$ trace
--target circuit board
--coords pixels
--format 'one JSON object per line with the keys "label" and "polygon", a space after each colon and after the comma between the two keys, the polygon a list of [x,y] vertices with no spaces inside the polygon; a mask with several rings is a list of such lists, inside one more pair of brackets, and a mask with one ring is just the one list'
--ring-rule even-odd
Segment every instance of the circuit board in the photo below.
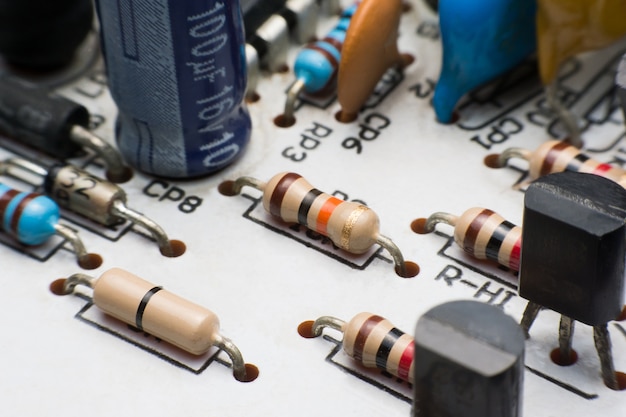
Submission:
{"label": "circuit board", "polygon": [[[5,290],[0,293],[2,315],[2,409],[4,415],[132,415],[239,416],[315,415],[408,416],[412,410],[412,386],[378,369],[361,367],[341,350],[342,333],[327,328],[319,338],[302,338],[297,331],[300,323],[328,315],[347,320],[363,311],[383,316],[410,335],[419,317],[434,306],[450,300],[469,299],[495,305],[519,322],[527,302],[517,295],[517,273],[470,257],[454,243],[452,227],[440,225],[434,234],[420,235],[411,230],[412,221],[439,211],[460,214],[471,207],[486,207],[521,226],[528,163],[518,160],[499,170],[487,168],[482,159],[512,146],[533,150],[547,140],[564,136],[563,128],[547,105],[534,58],[464,97],[457,108],[458,120],[452,124],[438,124],[430,104],[441,64],[441,42],[436,14],[418,0],[401,16],[399,50],[416,58],[403,72],[390,68],[354,123],[341,123],[334,118],[340,107],[334,97],[301,99],[293,127],[278,127],[273,120],[284,111],[285,92],[294,79],[293,72],[261,72],[257,88],[258,100],[248,104],[253,127],[250,145],[236,162],[209,177],[182,181],[149,176],[136,171],[132,180],[122,185],[128,196],[127,205],[156,221],[174,238],[184,242],[188,250],[178,258],[163,257],[149,235],[129,222],[105,227],[64,210],[61,221],[79,232],[89,251],[101,254],[104,264],[94,271],[81,271],[67,243],[58,237],[37,247],[26,247],[2,236],[0,253]],[[229,356],[215,348],[200,356],[189,355],[152,336],[104,315],[93,304],[91,289],[81,288],[71,295],[57,296],[48,289],[54,280],[80,272],[96,277],[112,267],[123,268],[217,313],[222,331],[260,371],[257,379],[246,384],[233,379]],[[380,216],[380,228],[420,270],[415,277],[403,278],[396,274],[390,254],[378,246],[360,255],[349,255],[320,234],[275,219],[263,210],[261,191],[245,187],[239,196],[225,196],[218,188],[225,181],[247,176],[266,181],[280,172],[298,172],[315,187],[344,200],[365,204]],[[574,416],[622,417],[626,403],[625,392],[611,390],[603,384],[591,327],[579,323],[573,341],[579,360],[567,368],[551,362],[550,353],[558,344],[559,315],[549,310],[541,311],[526,343],[523,400],[524,415],[541,417]],[[586,155],[619,166],[626,166],[626,142],[623,116],[614,89],[615,70],[626,48],[623,42],[570,59],[561,71],[560,90],[564,103],[580,120]],[[52,82],[58,93],[88,107],[94,132],[113,144],[116,107],[107,90],[105,69],[94,35],[73,67]],[[609,322],[616,371],[626,372],[626,324]],[[0,159],[19,156],[49,164],[50,158],[0,137]],[[103,165],[89,153],[70,161],[102,177]],[[19,189],[39,190],[41,183],[36,177],[26,182],[7,177],[3,181]],[[337,16],[321,15],[317,30],[319,38],[336,22]],[[301,46],[293,44],[288,55],[290,64]]]}

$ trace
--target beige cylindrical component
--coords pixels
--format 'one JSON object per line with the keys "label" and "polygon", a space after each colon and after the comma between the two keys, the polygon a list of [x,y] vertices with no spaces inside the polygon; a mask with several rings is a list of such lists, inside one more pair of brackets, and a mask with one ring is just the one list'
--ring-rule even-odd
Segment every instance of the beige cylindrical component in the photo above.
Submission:
{"label": "beige cylindrical component", "polygon": [[349,252],[357,254],[363,253],[376,243],[379,236],[379,218],[372,210],[361,204],[344,201],[316,189],[297,173],[280,173],[272,178],[265,186],[263,197],[263,205],[268,212],[284,221],[301,224],[331,239],[335,245]]}
{"label": "beige cylindrical component", "polygon": [[115,201],[126,202],[126,194],[123,189],[112,183],[93,176],[87,172],[71,165],[52,167],[47,177],[45,185],[46,193],[50,196],[61,206],[86,217],[100,224],[107,226],[116,224],[123,220],[121,217],[112,214],[112,206]]}
{"label": "beige cylindrical component", "polygon": [[414,349],[413,338],[395,327],[392,323],[381,317],[370,313],[364,312],[357,315],[343,326],[342,330],[344,334],[343,343],[343,348],[347,355],[358,361],[367,367],[375,367],[386,371],[395,376],[410,382],[413,382],[413,353]]}
{"label": "beige cylindrical component", "polygon": [[95,283],[93,289],[93,298],[95,305],[111,316],[170,343],[186,351],[196,355],[202,354],[209,350],[220,337],[219,330],[219,319],[213,312],[156,286],[131,273],[118,268],[114,268],[103,273]]}
{"label": "beige cylindrical component", "polygon": [[531,154],[529,161],[529,174],[532,179],[536,179],[547,174],[566,171],[588,173],[602,176],[620,184],[626,187],[626,170],[592,159],[585,155],[577,148],[565,142],[553,140],[544,143]]}
{"label": "beige cylindrical component", "polygon": [[522,229],[506,220],[501,216],[488,209],[477,207],[466,211],[456,219],[454,226],[454,238],[457,244],[468,254],[478,259],[491,260],[514,270],[519,270]]}

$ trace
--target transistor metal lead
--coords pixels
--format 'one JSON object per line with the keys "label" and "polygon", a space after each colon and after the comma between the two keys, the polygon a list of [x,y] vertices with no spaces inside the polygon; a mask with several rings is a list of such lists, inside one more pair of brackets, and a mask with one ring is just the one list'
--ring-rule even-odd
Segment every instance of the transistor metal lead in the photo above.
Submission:
{"label": "transistor metal lead", "polygon": [[147,231],[154,239],[159,247],[161,254],[168,257],[174,257],[182,255],[185,251],[185,246],[183,242],[176,240],[170,240],[162,227],[144,215],[126,206],[127,196],[125,191],[115,184],[92,175],[85,171],[75,166],[63,164],[56,165],[47,170],[38,165],[21,158],[10,158],[0,163],[0,173],[21,179],[12,168],[16,168],[23,172],[30,173],[43,178],[44,182],[43,186],[44,192],[61,206],[105,226],[111,226],[126,220],[138,225]]}
{"label": "transistor metal lead", "polygon": [[231,358],[234,377],[241,382],[250,382],[256,378],[258,371],[254,365],[246,364],[237,346],[219,332],[219,319],[212,311],[182,298],[131,273],[117,267],[104,272],[98,279],[84,274],[75,274],[66,279],[53,282],[51,288],[54,293],[61,295],[73,293],[75,286],[83,285],[93,289],[93,303],[107,314],[123,322],[136,327],[194,355],[201,355],[214,346],[222,350]]}
{"label": "transistor metal lead", "polygon": [[525,194],[524,203],[524,225],[522,235],[522,254],[519,278],[519,295],[529,301],[520,323],[527,336],[534,320],[543,306],[562,314],[559,330],[559,352],[557,363],[572,364],[571,344],[574,320],[593,326],[595,343],[601,365],[603,380],[608,387],[615,390],[620,388],[614,369],[607,323],[621,315],[624,298],[624,261],[626,254],[626,190],[614,182],[600,176],[571,172],[561,172],[542,177],[531,184]]}
{"label": "transistor metal lead", "polygon": [[221,194],[231,196],[239,194],[245,185],[263,191],[263,206],[267,212],[289,223],[297,223],[328,237],[339,247],[351,253],[360,254],[364,253],[377,243],[387,250],[392,256],[397,274],[403,277],[416,276],[420,268],[412,262],[405,262],[402,253],[391,239],[379,233],[379,218],[372,210],[362,204],[344,201],[316,189],[298,174],[283,172],[272,177],[267,183],[251,177],[241,177],[235,181],[226,181],[219,186]]}

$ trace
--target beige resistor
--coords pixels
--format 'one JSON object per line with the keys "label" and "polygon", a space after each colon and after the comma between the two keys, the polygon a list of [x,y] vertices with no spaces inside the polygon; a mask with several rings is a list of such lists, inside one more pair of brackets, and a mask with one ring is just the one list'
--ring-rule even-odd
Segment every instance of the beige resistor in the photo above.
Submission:
{"label": "beige resistor", "polygon": [[106,226],[110,226],[122,222],[124,219],[115,213],[113,206],[116,201],[126,203],[126,194],[122,188],[108,181],[96,177],[79,168],[68,165],[59,165],[51,168],[46,176],[44,187],[45,191],[60,205]]}
{"label": "beige resistor", "polygon": [[114,268],[105,272],[97,279],[81,274],[72,275],[63,283],[63,293],[71,293],[76,285],[83,284],[93,288],[93,300],[95,305],[107,314],[195,355],[201,355],[214,346],[224,350],[230,357],[233,363],[233,371],[237,380],[246,381],[246,365],[237,347],[219,333],[219,319],[213,312],[201,306],[184,299],[129,272],[118,268]]}
{"label": "beige resistor", "polygon": [[316,337],[321,335],[324,327],[332,328],[343,332],[343,348],[346,354],[366,367],[373,368],[378,368],[404,380],[412,382],[413,378],[414,348],[413,338],[409,335],[398,329],[389,321],[380,316],[366,312],[358,314],[348,322],[329,316],[323,316],[314,321],[305,322],[300,325],[299,332],[305,337]]}
{"label": "beige resistor", "polygon": [[365,252],[376,243],[379,232],[379,218],[372,210],[361,204],[341,200],[333,196],[319,191],[298,174],[290,173],[281,173],[270,179],[265,188],[263,198],[263,205],[266,210],[286,222],[292,222],[302,224],[310,229],[330,238],[336,245],[349,252],[359,254]]}
{"label": "beige resistor", "polygon": [[490,167],[497,168],[506,166],[508,160],[514,158],[520,158],[529,161],[529,175],[532,180],[551,173],[569,171],[593,174],[607,178],[626,188],[626,170],[596,160],[587,156],[576,147],[564,141],[551,140],[542,144],[534,151],[521,148],[508,148],[500,154],[488,155],[485,159],[485,164]]}
{"label": "beige resistor", "polygon": [[185,244],[177,240],[170,240],[162,227],[144,215],[126,206],[127,194],[121,187],[109,181],[92,175],[86,171],[72,165],[60,164],[53,166],[48,170],[25,159],[14,157],[0,162],[0,173],[9,175],[21,179],[21,174],[27,173],[42,177],[44,181],[43,186],[45,193],[62,207],[79,214],[104,226],[112,226],[124,221],[128,220],[146,230],[154,239],[159,247],[161,254],[170,257],[181,256],[185,251]]}
{"label": "beige resistor", "polygon": [[103,273],[93,286],[93,298],[95,305],[108,314],[143,331],[156,336],[184,350],[196,355],[202,354],[208,351],[220,337],[219,332],[219,319],[214,313],[203,307],[188,301],[172,293],[150,283],[124,270],[115,268]]}
{"label": "beige resistor", "polygon": [[421,234],[434,232],[436,224],[442,223],[454,226],[454,240],[464,251],[475,258],[494,261],[513,270],[519,270],[520,260],[522,229],[508,221],[498,214],[488,209],[480,207],[475,207],[467,210],[459,216],[443,212],[437,212],[426,218],[418,218],[411,223],[411,227],[414,232]]}
{"label": "beige resistor", "polygon": [[[228,195],[237,195],[245,184],[263,191],[263,205],[266,211],[288,223],[297,223],[330,238],[335,245],[351,253],[360,254],[370,249],[374,244],[378,244],[388,250],[394,261],[397,273],[403,277],[418,275],[419,268],[415,263],[405,261],[398,247],[388,238],[379,233],[379,218],[373,211],[363,204],[345,201],[316,189],[297,173],[284,172],[274,176],[266,183],[250,177],[242,177],[236,180],[223,183],[219,188],[222,193]],[[407,264],[412,270],[407,272]]]}

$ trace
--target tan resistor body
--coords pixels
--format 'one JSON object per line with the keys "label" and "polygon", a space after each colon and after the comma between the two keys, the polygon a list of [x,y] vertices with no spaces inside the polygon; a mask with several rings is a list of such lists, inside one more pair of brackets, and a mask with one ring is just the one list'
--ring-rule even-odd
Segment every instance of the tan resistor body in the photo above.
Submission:
{"label": "tan resistor body", "polygon": [[377,241],[379,234],[379,218],[371,209],[359,203],[344,201],[316,189],[302,177],[293,173],[280,173],[269,180],[265,187],[263,197],[263,205],[266,210],[286,222],[302,224],[308,228],[330,238],[335,245],[349,252],[357,254],[363,253],[370,249]]}
{"label": "tan resistor body", "polygon": [[413,378],[413,337],[399,330],[389,321],[371,313],[364,312],[357,315],[344,325],[343,348],[347,355],[358,361],[366,367],[382,369],[399,378],[412,382]]}
{"label": "tan resistor body", "polygon": [[115,201],[126,202],[126,194],[122,188],[112,183],[93,176],[81,169],[69,165],[57,168],[50,174],[53,178],[47,192],[59,205],[86,217],[105,226],[109,226],[122,222],[122,218],[113,214],[112,206]]}
{"label": "tan resistor body", "polygon": [[[93,292],[94,303],[106,313],[128,324],[139,327],[146,332],[195,355],[203,354],[211,348],[219,337],[219,319],[214,313],[207,309],[182,298],[165,290],[154,290],[158,287],[124,270],[116,268],[104,272],[94,285]],[[136,326],[139,320],[141,326]]]}

